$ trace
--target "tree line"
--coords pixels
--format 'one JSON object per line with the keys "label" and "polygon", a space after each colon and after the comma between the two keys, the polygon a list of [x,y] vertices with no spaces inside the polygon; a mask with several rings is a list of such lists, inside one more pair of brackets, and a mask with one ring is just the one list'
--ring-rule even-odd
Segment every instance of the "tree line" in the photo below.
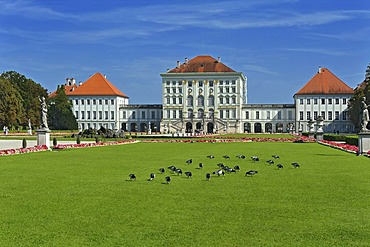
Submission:
{"label": "tree line", "polygon": [[[58,87],[57,94],[54,98],[48,100],[48,93],[46,89],[31,79],[27,78],[19,73],[14,71],[8,71],[2,73],[0,76],[0,125],[2,129],[5,126],[11,129],[26,129],[30,121],[34,129],[39,127],[41,123],[40,114],[40,106],[39,97],[44,97],[47,99],[49,111],[48,112],[48,122],[50,129],[77,129],[77,123],[72,111],[72,105],[71,103],[65,94],[63,86]],[[59,90],[63,88],[63,92]]]}

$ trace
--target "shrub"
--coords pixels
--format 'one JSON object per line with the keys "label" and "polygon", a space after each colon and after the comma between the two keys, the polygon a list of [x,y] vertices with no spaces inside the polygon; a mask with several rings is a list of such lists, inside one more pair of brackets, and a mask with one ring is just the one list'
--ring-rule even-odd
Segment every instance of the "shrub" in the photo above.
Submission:
{"label": "shrub", "polygon": [[347,136],[345,142],[346,140],[346,144],[357,146],[358,146],[358,137],[356,136]]}
{"label": "shrub", "polygon": [[342,141],[342,142],[346,141],[346,136],[344,135],[327,134],[326,134],[324,134],[323,138],[325,139],[323,140],[334,141]]}

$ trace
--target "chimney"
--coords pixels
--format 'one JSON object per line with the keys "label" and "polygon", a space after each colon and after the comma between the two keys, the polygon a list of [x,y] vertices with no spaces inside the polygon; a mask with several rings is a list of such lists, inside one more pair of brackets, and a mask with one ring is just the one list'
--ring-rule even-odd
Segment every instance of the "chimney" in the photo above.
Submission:
{"label": "chimney", "polygon": [[169,70],[171,69],[167,68],[167,72],[171,71]]}
{"label": "chimney", "polygon": [[81,80],[79,83],[79,85],[80,87],[83,83]]}
{"label": "chimney", "polygon": [[106,74],[104,74],[104,78],[107,78]]}
{"label": "chimney", "polygon": [[221,57],[219,55],[218,58],[217,62],[221,62]]}
{"label": "chimney", "polygon": [[185,64],[188,64],[188,58],[185,58]]}
{"label": "chimney", "polygon": [[179,68],[180,66],[180,61],[177,61],[177,65],[176,68]]}
{"label": "chimney", "polygon": [[71,78],[71,86],[75,85],[76,83],[76,79],[75,78]]}
{"label": "chimney", "polygon": [[70,86],[70,79],[68,78],[66,78],[66,86]]}
{"label": "chimney", "polygon": [[320,73],[322,73],[322,69],[320,65],[319,68],[318,73],[322,74]]}

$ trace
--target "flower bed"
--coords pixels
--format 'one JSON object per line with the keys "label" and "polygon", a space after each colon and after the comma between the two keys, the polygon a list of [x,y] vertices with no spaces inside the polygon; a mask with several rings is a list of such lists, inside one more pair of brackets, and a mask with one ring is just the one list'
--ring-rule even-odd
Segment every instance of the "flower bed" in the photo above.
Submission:
{"label": "flower bed", "polygon": [[44,151],[49,150],[47,146],[45,145],[41,145],[37,146],[25,148],[11,149],[4,150],[0,150],[0,156],[10,155],[19,154],[34,152]]}
{"label": "flower bed", "polygon": [[[357,146],[347,144],[343,143],[334,142],[332,141],[323,140],[318,142],[320,143],[320,144],[328,146],[335,148],[352,153],[356,153],[357,154],[359,150]],[[370,151],[366,154],[369,155],[370,155]]]}
{"label": "flower bed", "polygon": [[119,145],[124,144],[135,143],[139,141],[131,140],[124,140],[122,141],[107,142],[89,143],[71,144],[59,144],[53,147],[53,149],[60,149],[76,148],[95,147],[100,146]]}

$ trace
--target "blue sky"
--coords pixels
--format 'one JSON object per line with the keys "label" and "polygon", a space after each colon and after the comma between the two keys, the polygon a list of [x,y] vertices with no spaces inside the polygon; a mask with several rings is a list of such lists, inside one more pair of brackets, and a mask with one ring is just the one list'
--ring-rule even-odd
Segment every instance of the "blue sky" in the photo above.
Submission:
{"label": "blue sky", "polygon": [[132,104],[161,103],[161,79],[159,74],[175,67],[177,59],[183,62],[185,57],[190,59],[198,55],[210,55],[216,58],[220,56],[222,62],[233,69],[244,73],[248,79],[248,103],[293,103],[293,96],[317,71],[319,66],[327,68],[352,87],[363,81],[366,68],[370,61],[370,1],[364,0],[223,0],[154,1],[82,0],[47,1],[39,0],[0,0],[0,71],[14,70],[39,83],[51,92],[68,77],[74,77],[77,81],[85,81],[91,75],[97,72],[107,75],[108,79],[129,97]]}

